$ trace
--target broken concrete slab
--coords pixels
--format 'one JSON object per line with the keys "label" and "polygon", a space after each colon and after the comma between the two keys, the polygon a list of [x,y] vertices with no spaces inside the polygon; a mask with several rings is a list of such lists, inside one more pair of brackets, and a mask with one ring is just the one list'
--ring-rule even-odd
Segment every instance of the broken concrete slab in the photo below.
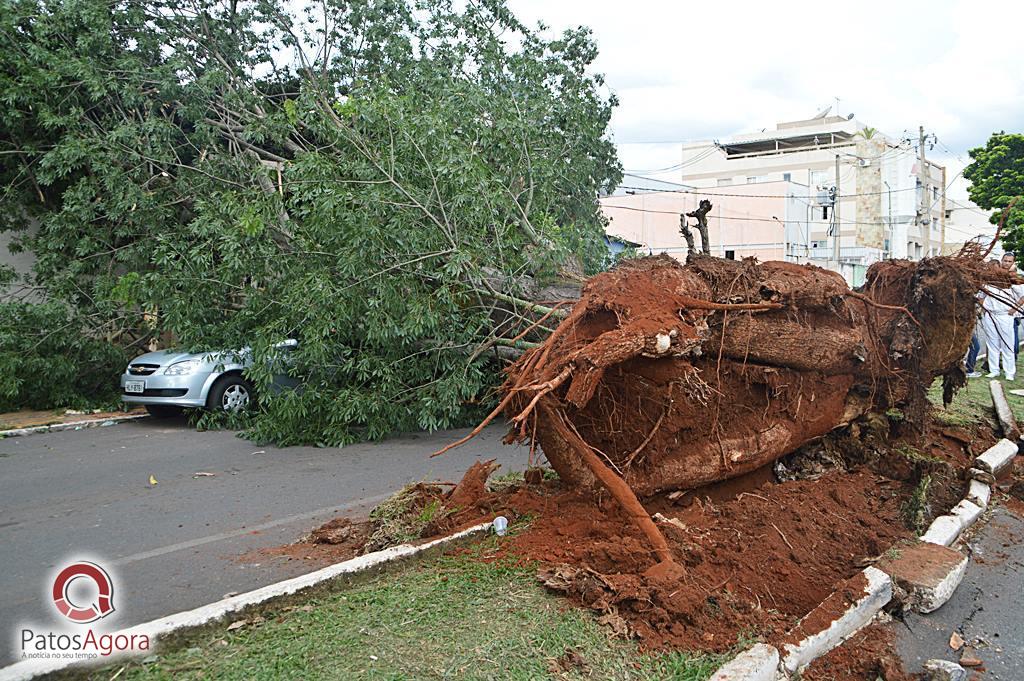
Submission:
{"label": "broken concrete slab", "polygon": [[944,515],[935,518],[925,533],[920,536],[920,541],[937,544],[948,547],[954,543],[964,528],[962,521],[959,517],[951,515]]}
{"label": "broken concrete slab", "polygon": [[1003,433],[1004,437],[1012,441],[1018,441],[1021,435],[1019,427],[1007,400],[1004,392],[1002,382],[993,379],[990,383],[990,392],[994,408]]}
{"label": "broken concrete slab", "polygon": [[971,479],[978,481],[990,486],[996,484],[995,476],[988,472],[975,468],[970,468],[967,473]]}
{"label": "broken concrete slab", "polygon": [[1014,458],[1018,452],[1018,445],[1010,440],[1004,438],[991,447],[987,450],[975,460],[976,467],[997,477],[1011,467]]}
{"label": "broken concrete slab", "polygon": [[924,663],[923,667],[928,676],[929,681],[966,681],[967,677],[967,671],[958,664],[949,661],[936,659],[930,659]]}
{"label": "broken concrete slab", "polygon": [[950,514],[960,519],[962,528],[961,532],[974,524],[981,515],[983,511],[982,507],[966,499],[960,502],[952,509],[950,510]]}
{"label": "broken concrete slab", "polygon": [[711,677],[709,681],[776,681],[779,661],[779,653],[777,649],[766,644],[760,643],[742,652],[717,670]]}
{"label": "broken concrete slab", "polygon": [[883,558],[875,566],[890,576],[894,582],[907,593],[906,606],[917,612],[930,613],[942,606],[951,597],[962,580],[968,564],[968,557],[943,545],[923,542],[897,547],[891,552],[897,555],[890,558]]}
{"label": "broken concrete slab", "polygon": [[853,577],[801,620],[787,638],[791,640],[783,645],[781,666],[786,674],[793,674],[839,645],[870,621],[893,596],[893,583],[889,576],[877,568],[869,567]]}
{"label": "broken concrete slab", "polygon": [[966,499],[984,509],[988,505],[991,495],[991,486],[979,480],[972,479],[969,484],[968,493]]}

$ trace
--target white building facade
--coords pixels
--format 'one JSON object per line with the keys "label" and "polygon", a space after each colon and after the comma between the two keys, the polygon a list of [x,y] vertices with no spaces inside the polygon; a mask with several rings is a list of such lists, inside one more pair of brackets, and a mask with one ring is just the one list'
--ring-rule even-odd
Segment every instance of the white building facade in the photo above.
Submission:
{"label": "white building facade", "polygon": [[862,267],[885,258],[919,258],[942,253],[945,240],[945,167],[925,161],[927,176],[919,170],[918,151],[908,142],[896,140],[864,126],[852,118],[833,116],[777,124],[776,130],[741,135],[722,141],[687,144],[683,146],[681,183],[706,191],[710,199],[715,191],[736,195],[738,185],[753,187],[765,183],[784,182],[806,187],[806,192],[787,196],[795,205],[784,220],[806,224],[809,259],[817,264],[830,263],[833,269],[840,269],[839,264]]}

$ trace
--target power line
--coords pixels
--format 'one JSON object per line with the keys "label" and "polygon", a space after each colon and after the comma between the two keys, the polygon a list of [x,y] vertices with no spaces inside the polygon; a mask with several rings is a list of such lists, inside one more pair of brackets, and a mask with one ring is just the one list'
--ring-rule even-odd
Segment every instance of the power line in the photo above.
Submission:
{"label": "power line", "polygon": [[[709,217],[717,217],[727,220],[735,220],[760,222],[783,223],[789,222],[796,223],[810,223],[819,224],[810,220],[785,220],[774,218],[759,218],[719,215],[709,215]],[[640,208],[629,206],[619,206],[602,203],[602,207],[654,214],[662,214],[678,216],[684,214],[680,211],[668,211]],[[839,223],[843,225],[862,226],[887,226],[891,223],[885,222],[870,222],[848,221],[843,220]],[[828,225],[822,225],[823,228]]]}
{"label": "power line", "polygon": [[[616,189],[623,189],[642,190],[645,194],[672,193],[691,194],[703,196],[714,196],[748,198],[782,198],[813,199],[817,198],[818,194],[806,195],[789,194],[785,195],[771,194],[745,194],[713,192],[703,191],[699,189],[659,189],[653,190],[649,187],[641,187],[621,185]],[[909,187],[887,191],[842,194],[843,197],[870,196],[909,191],[916,191],[917,187]],[[847,175],[842,179],[848,179]]]}

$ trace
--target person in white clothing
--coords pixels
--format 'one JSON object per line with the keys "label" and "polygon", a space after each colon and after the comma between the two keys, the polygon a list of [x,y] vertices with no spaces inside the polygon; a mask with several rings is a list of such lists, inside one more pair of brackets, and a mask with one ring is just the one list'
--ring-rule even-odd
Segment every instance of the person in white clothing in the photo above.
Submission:
{"label": "person in white clothing", "polygon": [[981,326],[985,336],[988,356],[989,378],[999,377],[1001,367],[1007,380],[1014,380],[1016,369],[1014,347],[1014,315],[1020,307],[1024,306],[1024,284],[1018,284],[1007,288],[998,288],[991,286],[986,286],[979,295],[981,300],[982,308]]}

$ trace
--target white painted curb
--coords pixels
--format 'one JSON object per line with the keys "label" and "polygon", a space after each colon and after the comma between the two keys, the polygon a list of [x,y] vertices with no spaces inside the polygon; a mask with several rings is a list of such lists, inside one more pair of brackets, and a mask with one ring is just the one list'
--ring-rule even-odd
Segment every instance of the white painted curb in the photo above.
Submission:
{"label": "white painted curb", "polygon": [[118,416],[105,419],[99,418],[87,420],[53,424],[6,430],[0,431],[0,439],[30,435],[32,434],[108,426],[121,422],[135,420],[149,417],[148,413],[136,415]]}
{"label": "white painted curb", "polygon": [[[144,634],[148,636],[152,646],[159,639],[183,629],[202,626],[223,618],[231,613],[315,586],[344,575],[353,575],[367,571],[485,531],[491,527],[491,523],[487,522],[439,539],[416,546],[404,544],[335,564],[314,572],[270,585],[193,609],[134,626],[116,633],[130,636]],[[48,660],[33,659],[20,662],[0,669],[0,681],[19,681],[75,666],[77,661],[60,659]],[[84,663],[95,665],[95,659]],[[77,665],[82,666],[83,662],[78,660]]]}
{"label": "white painted curb", "polygon": [[945,515],[935,518],[925,533],[920,537],[920,541],[938,544],[949,547],[955,542],[964,528],[959,517],[951,515]]}
{"label": "white painted curb", "polygon": [[991,489],[989,485],[973,478],[970,482],[968,492],[966,499],[982,508],[986,508],[991,498]]}
{"label": "white painted curb", "polygon": [[1009,467],[1017,454],[1018,448],[1017,444],[1009,440],[1004,438],[991,447],[978,457],[975,462],[977,467],[997,477]]}
{"label": "white painted curb", "polygon": [[785,674],[793,674],[839,645],[865,625],[891,600],[893,592],[891,577],[874,567],[868,567],[862,571],[868,583],[864,594],[825,629],[809,636],[796,644],[784,644],[781,669]]}
{"label": "white painted curb", "polygon": [[730,661],[718,669],[708,681],[776,681],[780,657],[777,649],[766,644],[760,643],[740,653]]}
{"label": "white painted curb", "polygon": [[965,498],[956,505],[950,512],[951,515],[955,516],[959,519],[964,530],[968,528],[976,522],[983,512],[983,508]]}
{"label": "white painted curb", "polygon": [[959,564],[951,571],[936,585],[930,589],[923,589],[914,594],[910,594],[912,598],[916,597],[918,613],[927,614],[935,611],[949,600],[962,581],[967,569],[969,561],[968,556],[964,556]]}

